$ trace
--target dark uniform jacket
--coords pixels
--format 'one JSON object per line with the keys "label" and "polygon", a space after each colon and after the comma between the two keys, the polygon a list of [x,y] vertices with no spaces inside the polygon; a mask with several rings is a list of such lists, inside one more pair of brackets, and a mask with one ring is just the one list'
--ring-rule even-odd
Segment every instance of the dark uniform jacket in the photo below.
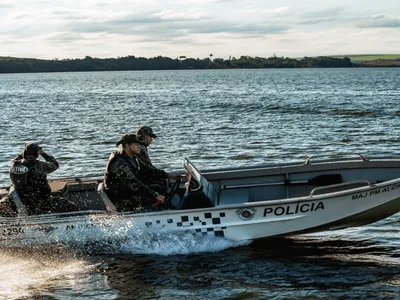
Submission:
{"label": "dark uniform jacket", "polygon": [[151,167],[154,167],[149,156],[147,145],[146,147],[142,142],[140,145],[140,153],[137,157],[140,161]]}
{"label": "dark uniform jacket", "polygon": [[13,160],[10,167],[10,177],[19,196],[25,205],[29,214],[33,214],[42,210],[42,204],[48,201],[51,193],[51,189],[47,180],[47,174],[51,173],[59,168],[59,164],[55,158],[46,154],[41,155],[47,161],[33,160],[28,160],[24,159],[20,156]]}
{"label": "dark uniform jacket", "polygon": [[151,206],[156,202],[157,192],[142,183],[142,178],[153,176],[161,176],[166,178],[168,174],[162,170],[150,167],[145,164],[136,158],[131,158],[123,152],[122,154],[114,152],[110,156],[106,168],[104,176],[104,184],[107,195],[116,206],[119,211],[139,211]]}
{"label": "dark uniform jacket", "polygon": [[[168,184],[164,177],[157,176],[151,175],[153,176],[143,176],[141,179],[143,183],[148,184],[154,184],[160,186],[161,190],[165,193],[166,193],[168,188]],[[148,166],[152,168],[156,168],[152,163],[150,158],[149,155],[147,146],[146,146],[142,143],[139,145],[141,146],[140,153],[137,157],[139,160]]]}

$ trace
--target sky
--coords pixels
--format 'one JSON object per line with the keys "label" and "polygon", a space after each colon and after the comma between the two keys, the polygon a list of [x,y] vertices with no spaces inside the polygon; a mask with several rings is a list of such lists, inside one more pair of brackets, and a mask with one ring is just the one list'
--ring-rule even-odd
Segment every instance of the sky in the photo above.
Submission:
{"label": "sky", "polygon": [[307,56],[365,54],[400,54],[400,0],[236,0],[87,0],[0,0],[0,56],[23,57],[47,59],[73,59],[88,56],[102,58],[115,58],[131,55],[148,58],[160,55],[173,58],[183,56],[202,59],[212,54],[213,58],[239,57],[243,55],[265,57],[269,57],[274,55],[295,58]]}

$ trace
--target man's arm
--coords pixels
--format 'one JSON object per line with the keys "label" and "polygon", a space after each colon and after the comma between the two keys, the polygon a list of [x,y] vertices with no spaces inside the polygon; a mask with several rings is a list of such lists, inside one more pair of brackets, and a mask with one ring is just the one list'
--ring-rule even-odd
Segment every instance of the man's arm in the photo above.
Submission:
{"label": "man's arm", "polygon": [[141,170],[146,176],[156,176],[166,178],[168,177],[168,173],[163,170],[157,168],[153,166],[150,166],[140,160],[138,160]]}
{"label": "man's arm", "polygon": [[172,178],[177,180],[178,179],[182,178],[182,175],[176,174],[170,174],[164,171],[165,170],[157,169],[156,167],[152,167],[147,165],[141,161],[139,160],[140,167],[143,172],[148,176],[158,176],[164,178]]}
{"label": "man's arm", "polygon": [[119,160],[121,161],[116,162],[112,169],[115,173],[118,178],[124,185],[130,189],[133,195],[141,194],[151,199],[157,199],[158,193],[149,188],[140,181],[136,176],[129,165],[123,161]]}
{"label": "man's arm", "polygon": [[35,166],[36,171],[43,174],[48,174],[53,172],[59,168],[59,164],[57,160],[54,157],[47,154],[41,150],[40,150],[38,154],[42,156],[45,160],[45,162],[41,161],[38,161],[38,162]]}
{"label": "man's arm", "polygon": [[17,156],[12,160],[22,160],[23,159],[23,155],[24,154],[21,153],[17,154]]}

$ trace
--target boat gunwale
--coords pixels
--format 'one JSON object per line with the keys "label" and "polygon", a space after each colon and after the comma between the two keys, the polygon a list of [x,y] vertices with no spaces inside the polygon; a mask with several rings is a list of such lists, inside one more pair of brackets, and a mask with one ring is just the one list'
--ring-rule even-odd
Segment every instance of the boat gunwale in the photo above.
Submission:
{"label": "boat gunwale", "polygon": [[[330,200],[335,198],[357,193],[379,189],[393,184],[400,183],[400,177],[377,183],[370,186],[364,186],[347,189],[339,191],[325,193],[291,198],[286,198],[270,200],[219,205],[212,207],[187,209],[181,210],[171,209],[158,211],[136,212],[127,212],[111,213],[105,210],[95,210],[77,211],[65,213],[44,214],[38,215],[14,217],[0,217],[0,227],[5,223],[27,222],[37,220],[55,222],[58,219],[67,220],[67,219],[92,216],[119,217],[143,217],[164,215],[176,215],[182,213],[197,213],[213,211],[217,211],[223,209],[237,209],[247,207],[269,206],[313,201]],[[326,168],[337,165],[347,165],[349,168],[342,168],[339,170],[348,169],[356,169],[353,167],[365,168],[372,167],[379,164],[379,168],[395,168],[398,163],[400,167],[400,158],[388,157],[372,157],[367,160],[352,158],[339,160],[335,159],[320,161],[316,161],[306,165],[297,165],[293,163],[278,166],[274,165],[267,167],[257,167],[256,169],[242,168],[234,168],[225,169],[234,172],[251,172],[255,170],[282,170],[282,168],[295,169],[301,168],[303,174],[324,170],[328,172],[338,168]],[[64,179],[53,179],[48,181],[65,181],[78,184],[89,184],[99,182],[101,179],[89,178],[85,181],[78,178],[66,178]],[[205,171],[202,175],[212,174]],[[297,174],[295,171],[289,174]],[[318,170],[314,169],[317,165]],[[289,173],[285,172],[281,175]],[[225,180],[221,178],[218,180]]]}
{"label": "boat gunwale", "polygon": [[[285,205],[293,203],[314,201],[329,200],[360,192],[365,192],[365,191],[378,189],[398,183],[400,183],[400,177],[398,178],[376,184],[371,187],[370,186],[366,186],[323,194],[317,195],[310,198],[309,196],[284,199],[252,202],[244,202],[241,204],[235,204],[219,205],[214,207],[178,210],[169,209],[160,211],[138,212],[120,212],[116,214],[113,214],[104,210],[104,214],[102,211],[98,211],[94,214],[92,213],[76,215],[77,212],[65,213],[61,216],[58,214],[37,215],[24,217],[0,217],[0,227],[13,220],[18,220],[19,224],[24,223],[25,226],[27,221],[33,221],[37,219],[49,222],[42,222],[45,223],[55,223],[59,220],[68,220],[69,222],[73,222],[72,218],[76,218],[92,216],[118,218],[136,217],[157,216],[161,215],[165,216],[170,215],[178,215],[182,213],[188,214],[189,213],[217,211],[223,209],[235,209],[264,206],[280,205],[285,204]],[[396,200],[399,197],[397,197],[388,201]],[[30,225],[35,225],[34,223]]]}
{"label": "boat gunwale", "polygon": [[[332,166],[334,164],[355,163],[360,167],[356,169],[359,169],[367,167],[364,163],[370,164],[371,163],[391,163],[395,162],[399,163],[400,168],[400,156],[384,156],[382,157],[368,157],[367,160],[363,160],[358,157],[356,158],[329,159],[312,161],[311,163],[307,164],[303,162],[296,162],[264,164],[251,166],[243,166],[214,169],[207,169],[201,170],[201,174],[209,180],[217,180],[222,178],[211,178],[217,175],[227,173],[232,174],[235,172],[241,172],[239,173],[267,170],[280,170],[285,169],[285,172],[276,173],[276,175],[294,174],[318,171],[322,171],[324,168],[318,169],[321,164]],[[72,177],[60,178],[56,177],[47,179],[49,182],[58,181],[74,184],[87,184],[96,182],[99,183],[104,180],[102,176],[96,177]],[[300,172],[287,172],[292,168],[296,169],[300,168],[304,169],[308,166],[313,169]],[[168,172],[172,174],[181,174],[185,172],[177,170]],[[4,190],[8,191],[9,186],[0,186],[0,190]],[[246,176],[240,176],[243,177],[253,177],[262,176],[263,174],[258,175]],[[379,166],[382,168],[390,168],[390,166]],[[231,177],[228,179],[236,179]]]}
{"label": "boat gunwale", "polygon": [[333,161],[329,163],[323,163],[303,165],[294,165],[292,164],[283,166],[283,165],[267,168],[241,169],[241,168],[229,170],[214,171],[212,172],[202,171],[202,175],[206,177],[209,180],[231,180],[243,178],[249,178],[260,177],[270,175],[292,175],[325,171],[327,172],[349,170],[372,168],[380,168],[384,169],[400,167],[400,159],[398,160],[383,160],[353,161]]}

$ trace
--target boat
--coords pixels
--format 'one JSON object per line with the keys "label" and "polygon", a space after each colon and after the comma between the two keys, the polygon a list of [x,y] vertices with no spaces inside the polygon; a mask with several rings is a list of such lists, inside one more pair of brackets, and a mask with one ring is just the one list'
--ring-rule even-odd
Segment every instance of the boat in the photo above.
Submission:
{"label": "boat", "polygon": [[[79,238],[91,243],[100,240],[105,236],[117,235],[123,238],[128,228],[134,228],[143,232],[157,232],[165,234],[190,234],[196,236],[209,236],[237,241],[262,239],[341,229],[369,224],[396,214],[400,209],[400,157],[380,157],[370,158],[360,155],[355,157],[327,159],[317,159],[309,157],[299,162],[263,165],[248,167],[226,168],[200,171],[187,157],[183,162],[184,169],[182,181],[171,182],[170,200],[173,208],[142,212],[118,212],[104,191],[102,178],[71,178],[50,180],[53,192],[60,194],[78,205],[78,210],[71,212],[27,215],[21,201],[17,206],[18,214],[14,216],[0,216],[0,247],[39,245],[54,243],[72,243]],[[0,197],[10,193],[18,199],[18,195],[7,187],[0,190]],[[182,189],[183,193],[176,193],[177,189]]]}

